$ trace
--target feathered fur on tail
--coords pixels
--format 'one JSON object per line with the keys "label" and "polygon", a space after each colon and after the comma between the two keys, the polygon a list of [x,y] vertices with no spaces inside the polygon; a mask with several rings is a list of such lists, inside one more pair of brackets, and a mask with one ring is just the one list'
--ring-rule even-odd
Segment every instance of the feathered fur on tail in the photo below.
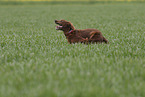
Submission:
{"label": "feathered fur on tail", "polygon": [[107,39],[104,37],[103,38],[103,42],[108,43],[109,43]]}

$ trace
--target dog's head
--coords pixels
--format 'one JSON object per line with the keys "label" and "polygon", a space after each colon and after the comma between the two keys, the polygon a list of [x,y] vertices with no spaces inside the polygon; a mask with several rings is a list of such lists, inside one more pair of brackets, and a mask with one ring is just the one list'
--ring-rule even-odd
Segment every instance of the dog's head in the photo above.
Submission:
{"label": "dog's head", "polygon": [[55,20],[55,23],[59,25],[60,26],[56,26],[56,30],[69,31],[74,30],[75,29],[73,25],[71,25],[73,24],[65,20]]}

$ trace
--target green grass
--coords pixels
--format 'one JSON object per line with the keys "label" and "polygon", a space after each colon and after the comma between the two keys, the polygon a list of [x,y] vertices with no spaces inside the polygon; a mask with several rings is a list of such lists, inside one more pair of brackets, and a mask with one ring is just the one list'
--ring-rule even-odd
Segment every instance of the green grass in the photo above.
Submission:
{"label": "green grass", "polygon": [[[19,5],[15,6],[11,5],[1,5],[0,8],[0,97],[145,97],[145,4],[134,4],[106,4],[84,5]],[[77,29],[94,28],[99,29],[108,40],[109,40],[110,44],[92,44],[88,45],[82,44],[68,44],[62,32],[56,31],[54,21],[56,19],[65,19],[72,22]]]}

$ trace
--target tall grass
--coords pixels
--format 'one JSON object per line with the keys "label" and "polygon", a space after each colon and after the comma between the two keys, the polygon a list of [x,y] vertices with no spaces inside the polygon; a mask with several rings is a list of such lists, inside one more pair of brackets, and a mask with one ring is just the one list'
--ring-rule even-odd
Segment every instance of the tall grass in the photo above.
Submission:
{"label": "tall grass", "polygon": [[[145,43],[144,45],[145,37],[145,12],[144,14],[145,4],[97,4],[95,5],[26,5],[8,6],[4,5],[0,6],[0,76],[0,97],[38,97],[106,97],[144,97],[145,83]],[[68,44],[62,32],[55,31],[55,26],[54,19],[65,19],[72,22],[77,29],[94,28],[99,29],[108,40],[109,40],[110,44],[92,44],[88,45],[80,44]]]}

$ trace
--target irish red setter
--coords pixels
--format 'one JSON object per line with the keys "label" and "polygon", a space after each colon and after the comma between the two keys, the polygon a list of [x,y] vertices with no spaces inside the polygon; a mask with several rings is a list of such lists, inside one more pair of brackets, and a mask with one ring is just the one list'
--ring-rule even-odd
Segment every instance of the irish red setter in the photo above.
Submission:
{"label": "irish red setter", "polygon": [[87,29],[81,30],[75,29],[75,28],[72,23],[65,20],[55,20],[55,23],[59,25],[60,26],[56,26],[56,30],[62,30],[67,39],[70,44],[73,43],[80,43],[78,42],[87,44],[90,43],[101,43],[105,42],[103,43],[108,43],[108,40],[104,38],[102,34],[99,30],[95,29]]}

